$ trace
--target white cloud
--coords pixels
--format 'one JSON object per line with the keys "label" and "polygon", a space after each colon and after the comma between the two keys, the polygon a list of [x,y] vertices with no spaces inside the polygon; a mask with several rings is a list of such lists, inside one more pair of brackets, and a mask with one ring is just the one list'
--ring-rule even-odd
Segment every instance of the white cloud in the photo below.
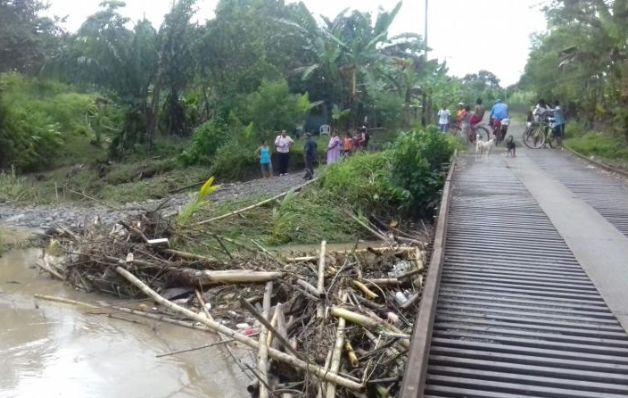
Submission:
{"label": "white cloud", "polygon": [[[515,84],[524,68],[529,50],[531,34],[545,29],[545,19],[538,7],[542,0],[430,0],[429,4],[428,41],[433,51],[431,55],[446,60],[452,74],[459,76],[484,69],[494,72],[501,80],[503,85]],[[333,17],[347,7],[376,13],[381,6],[388,11],[396,4],[396,0],[302,0],[312,12]],[[50,13],[61,16],[68,15],[67,28],[75,31],[87,16],[97,11],[100,0],[50,0]],[[405,0],[392,29],[392,33],[411,32],[424,34],[424,0]],[[124,14],[135,20],[145,17],[158,26],[172,5],[172,0],[127,0]],[[213,12],[218,0],[199,0],[197,17],[200,21],[213,17]]]}

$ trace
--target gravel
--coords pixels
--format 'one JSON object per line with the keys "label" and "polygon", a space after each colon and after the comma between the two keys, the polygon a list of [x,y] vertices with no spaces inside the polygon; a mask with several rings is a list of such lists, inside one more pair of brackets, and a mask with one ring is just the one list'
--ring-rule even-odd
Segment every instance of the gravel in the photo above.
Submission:
{"label": "gravel", "polygon": [[[0,204],[0,224],[23,227],[35,228],[45,230],[60,225],[70,226],[79,225],[92,221],[97,215],[104,224],[112,224],[127,216],[141,213],[156,208],[163,199],[129,203],[113,208],[108,208],[101,204],[87,207],[78,205],[61,204],[57,205],[18,205]],[[219,203],[264,195],[268,196],[277,195],[303,183],[302,173],[268,179],[258,179],[242,182],[225,184],[211,197],[212,201]],[[164,214],[174,214],[183,206],[189,202],[196,191],[192,191],[181,193],[171,196],[167,205],[163,209]]]}

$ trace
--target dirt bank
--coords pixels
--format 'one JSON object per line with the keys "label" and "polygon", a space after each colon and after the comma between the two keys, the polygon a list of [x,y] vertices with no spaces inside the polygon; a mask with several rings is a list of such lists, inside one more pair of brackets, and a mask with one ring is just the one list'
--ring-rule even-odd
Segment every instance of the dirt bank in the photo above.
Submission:
{"label": "dirt bank", "polygon": [[[132,203],[113,208],[93,200],[93,206],[82,207],[61,203],[57,205],[35,205],[17,206],[5,203],[0,205],[0,224],[33,228],[45,230],[58,225],[76,225],[92,220],[95,216],[99,216],[105,224],[112,224],[127,215],[138,214],[157,207],[162,200],[149,200],[144,202]],[[257,179],[245,182],[232,183],[223,185],[210,199],[218,203],[244,199],[250,197],[270,196],[278,194],[298,185],[303,182],[301,173],[282,177],[274,177],[270,179]],[[187,203],[196,192],[192,191],[172,195],[162,211],[167,214],[172,214]]]}

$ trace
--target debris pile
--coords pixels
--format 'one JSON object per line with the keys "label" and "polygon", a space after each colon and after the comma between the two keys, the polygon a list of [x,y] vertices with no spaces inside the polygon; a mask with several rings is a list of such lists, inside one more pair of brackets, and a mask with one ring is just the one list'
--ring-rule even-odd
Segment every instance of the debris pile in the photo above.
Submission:
{"label": "debris pile", "polygon": [[[171,224],[148,212],[119,223],[112,228],[97,223],[81,232],[59,229],[49,251],[38,265],[80,289],[103,292],[125,298],[150,296],[158,305],[151,312],[182,321],[188,320],[219,334],[226,345],[238,343],[254,350],[256,359],[244,368],[253,382],[247,387],[252,396],[305,397],[396,396],[403,376],[413,323],[426,269],[425,246],[396,244],[382,247],[330,251],[324,241],[316,253],[290,253],[291,258],[270,252],[257,243],[256,248],[232,253],[221,243],[221,255],[213,258],[173,249],[176,238]],[[58,261],[59,246],[65,254],[63,262]]]}

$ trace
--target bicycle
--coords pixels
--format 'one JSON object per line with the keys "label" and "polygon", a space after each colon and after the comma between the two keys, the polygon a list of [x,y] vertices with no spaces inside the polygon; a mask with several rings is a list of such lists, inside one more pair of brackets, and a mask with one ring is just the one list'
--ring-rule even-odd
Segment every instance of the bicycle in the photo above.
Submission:
{"label": "bicycle", "polygon": [[526,147],[533,149],[538,149],[544,147],[547,143],[552,148],[558,147],[558,139],[554,134],[553,125],[554,119],[550,114],[542,116],[539,122],[531,122],[524,132],[522,137],[522,141]]}
{"label": "bicycle", "polygon": [[492,126],[493,128],[493,135],[495,138],[495,146],[502,142],[505,138],[510,122],[508,118],[504,119],[500,120],[495,119]]}
{"label": "bicycle", "polygon": [[478,135],[480,136],[483,141],[488,141],[490,137],[490,132],[488,128],[484,125],[479,123],[475,125],[469,127],[469,130],[463,133],[462,129],[459,123],[455,123],[457,124],[452,125],[450,130],[453,135],[467,139],[470,143],[474,143]]}

